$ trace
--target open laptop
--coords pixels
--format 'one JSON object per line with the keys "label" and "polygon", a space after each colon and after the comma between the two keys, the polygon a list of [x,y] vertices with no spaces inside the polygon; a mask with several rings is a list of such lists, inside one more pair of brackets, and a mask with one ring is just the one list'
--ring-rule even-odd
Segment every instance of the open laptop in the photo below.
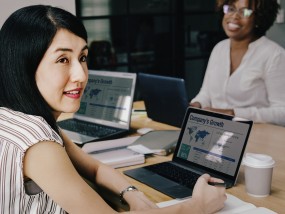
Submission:
{"label": "open laptop", "polygon": [[236,182],[243,155],[245,150],[252,125],[252,121],[194,108],[189,107],[186,113],[175,151],[173,155],[172,161],[165,162],[125,171],[125,174],[173,198],[183,198],[191,196],[193,188],[199,176],[206,173],[218,178],[223,179],[227,188],[232,187]]}
{"label": "open laptop", "polygon": [[65,120],[58,122],[59,127],[65,131],[65,132],[74,143],[81,144],[88,142],[109,139],[119,137],[127,134],[130,129],[132,107],[136,81],[136,73],[130,73],[110,71],[103,71],[89,70],[88,82],[81,100],[80,108],[74,115],[72,119]]}
{"label": "open laptop", "polygon": [[145,104],[146,110],[148,117],[156,121],[171,125],[178,127],[181,127],[184,115],[188,106],[189,106],[188,97],[185,86],[184,79],[175,77],[171,77],[144,73],[138,73],[138,87]]}

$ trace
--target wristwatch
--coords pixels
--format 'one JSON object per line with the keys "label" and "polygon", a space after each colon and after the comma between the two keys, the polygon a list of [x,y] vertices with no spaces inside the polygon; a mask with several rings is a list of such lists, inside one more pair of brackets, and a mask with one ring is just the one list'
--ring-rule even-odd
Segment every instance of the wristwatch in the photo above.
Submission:
{"label": "wristwatch", "polygon": [[123,204],[126,204],[126,202],[123,196],[124,196],[125,193],[131,191],[138,191],[138,189],[134,186],[129,186],[123,190],[119,193],[120,202]]}

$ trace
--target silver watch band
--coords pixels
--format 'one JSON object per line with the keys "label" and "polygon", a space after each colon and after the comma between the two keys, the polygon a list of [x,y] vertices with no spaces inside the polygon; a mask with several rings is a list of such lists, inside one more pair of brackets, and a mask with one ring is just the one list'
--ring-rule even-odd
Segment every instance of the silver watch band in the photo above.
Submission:
{"label": "silver watch band", "polygon": [[121,191],[119,195],[120,200],[122,204],[126,204],[126,202],[124,198],[124,194],[127,192],[132,191],[138,191],[138,189],[134,186],[128,186],[128,187]]}

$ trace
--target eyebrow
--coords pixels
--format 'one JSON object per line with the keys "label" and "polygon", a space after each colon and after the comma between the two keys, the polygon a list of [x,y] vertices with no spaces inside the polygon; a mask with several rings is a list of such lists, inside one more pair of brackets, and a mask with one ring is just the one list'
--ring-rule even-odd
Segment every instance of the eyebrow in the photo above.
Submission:
{"label": "eyebrow", "polygon": [[[55,50],[55,52],[60,51],[69,52],[73,52],[73,50],[68,48],[59,48]],[[86,45],[80,50],[83,51],[85,50],[88,49],[88,46]]]}

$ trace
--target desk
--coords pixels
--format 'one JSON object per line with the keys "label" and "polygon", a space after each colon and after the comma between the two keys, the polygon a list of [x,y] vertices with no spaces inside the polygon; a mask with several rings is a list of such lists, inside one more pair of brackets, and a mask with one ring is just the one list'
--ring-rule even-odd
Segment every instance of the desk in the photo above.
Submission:
{"label": "desk", "polygon": [[[249,139],[248,145],[245,152],[262,153],[272,156],[276,162],[276,165],[273,171],[272,187],[270,196],[263,198],[256,198],[248,195],[245,190],[244,177],[244,169],[242,165],[241,167],[236,186],[229,189],[227,189],[227,193],[231,194],[245,201],[252,203],[258,207],[266,207],[280,214],[285,213],[285,137],[285,127],[282,127],[269,124],[254,124]],[[134,130],[142,127],[150,127],[157,130],[168,130],[166,129],[174,130],[178,128],[153,121],[145,116],[136,116],[138,117],[133,117],[131,126]],[[132,184],[136,186],[155,202],[160,202],[172,199],[171,198],[129,177],[127,178]],[[171,160],[172,155],[167,156],[158,156],[148,157],[145,164],[132,166],[118,169],[121,172],[128,169],[139,167],[165,161]],[[134,108],[141,109],[143,108],[143,102],[134,102]],[[63,115],[63,118],[67,117]]]}

